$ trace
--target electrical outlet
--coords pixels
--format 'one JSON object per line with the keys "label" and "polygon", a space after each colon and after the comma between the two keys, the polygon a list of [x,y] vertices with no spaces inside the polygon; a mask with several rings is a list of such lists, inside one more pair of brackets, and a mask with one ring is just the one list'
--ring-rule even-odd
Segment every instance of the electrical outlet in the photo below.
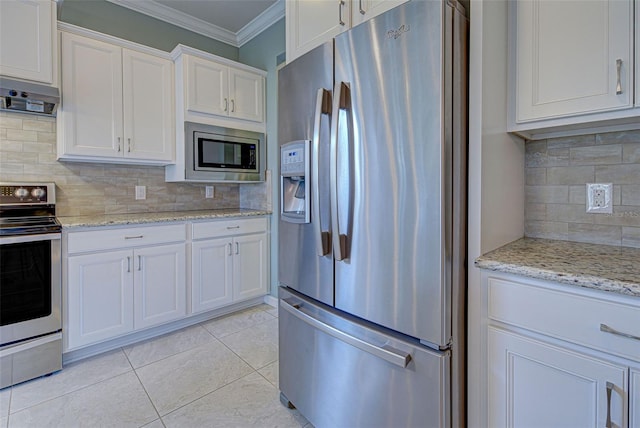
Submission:
{"label": "electrical outlet", "polygon": [[135,199],[138,200],[145,200],[146,198],[146,186],[135,186]]}
{"label": "electrical outlet", "polygon": [[586,212],[591,213],[612,213],[612,204],[613,183],[586,183],[587,201]]}
{"label": "electrical outlet", "polygon": [[214,198],[214,186],[205,186],[205,198]]}

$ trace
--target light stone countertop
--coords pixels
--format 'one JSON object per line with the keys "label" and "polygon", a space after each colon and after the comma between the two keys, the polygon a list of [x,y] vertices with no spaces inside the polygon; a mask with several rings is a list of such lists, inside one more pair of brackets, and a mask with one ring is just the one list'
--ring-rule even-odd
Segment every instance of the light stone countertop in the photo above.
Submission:
{"label": "light stone countertop", "polygon": [[483,269],[514,274],[571,285],[618,293],[640,298],[640,249],[633,248],[542,239],[523,238],[481,256],[475,262],[476,266]]}
{"label": "light stone countertop", "polygon": [[244,217],[270,215],[270,211],[247,209],[216,209],[212,210],[161,212],[139,213],[106,215],[66,216],[56,217],[66,230],[77,228],[96,227],[122,225],[137,225],[151,223],[185,221],[211,219],[235,217]]}

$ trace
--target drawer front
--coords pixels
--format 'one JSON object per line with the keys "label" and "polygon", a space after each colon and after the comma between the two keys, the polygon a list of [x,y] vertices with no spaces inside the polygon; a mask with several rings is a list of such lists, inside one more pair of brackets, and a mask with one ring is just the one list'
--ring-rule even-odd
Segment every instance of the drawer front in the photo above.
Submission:
{"label": "drawer front", "polygon": [[67,250],[69,254],[93,251],[117,249],[184,241],[186,240],[186,228],[185,224],[174,224],[176,225],[156,226],[150,226],[130,228],[102,229],[93,231],[70,232],[68,235],[68,245]]}
{"label": "drawer front", "polygon": [[[635,305],[594,298],[590,296],[545,288],[497,278],[488,277],[488,315],[490,319],[502,322],[609,353],[640,361],[640,301]],[[629,337],[605,331],[608,327],[613,330],[635,337]]]}
{"label": "drawer front", "polygon": [[227,219],[193,223],[192,228],[192,240],[204,239],[243,234],[265,232],[267,229],[267,221],[264,216],[259,218],[241,219]]}

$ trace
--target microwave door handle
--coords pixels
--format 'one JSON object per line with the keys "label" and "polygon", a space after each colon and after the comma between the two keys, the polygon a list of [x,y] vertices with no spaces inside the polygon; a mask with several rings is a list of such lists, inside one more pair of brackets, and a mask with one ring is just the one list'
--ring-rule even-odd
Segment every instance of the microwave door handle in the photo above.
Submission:
{"label": "microwave door handle", "polygon": [[323,88],[319,88],[317,92],[314,120],[313,136],[312,143],[312,175],[311,179],[312,187],[312,220],[315,236],[316,234],[316,249],[317,255],[321,257],[330,253],[330,235],[329,231],[322,231],[320,211],[320,191],[319,186],[320,152],[320,131],[322,115],[325,114],[330,115],[331,111],[331,96],[330,92]]}

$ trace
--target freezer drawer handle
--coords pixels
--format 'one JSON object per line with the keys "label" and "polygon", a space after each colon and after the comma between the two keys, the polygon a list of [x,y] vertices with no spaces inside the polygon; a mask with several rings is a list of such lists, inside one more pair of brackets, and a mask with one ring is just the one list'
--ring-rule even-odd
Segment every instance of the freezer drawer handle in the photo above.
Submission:
{"label": "freezer drawer handle", "polygon": [[604,332],[609,333],[623,337],[636,340],[640,340],[640,336],[636,336],[631,334],[622,332],[612,328],[605,324],[600,324],[600,331]]}
{"label": "freezer drawer handle", "polygon": [[387,345],[381,347],[370,343],[350,335],[318,320],[312,316],[299,309],[303,304],[298,304],[294,306],[289,303],[284,299],[281,299],[282,307],[288,312],[304,322],[323,332],[332,336],[337,339],[349,344],[361,350],[383,359],[402,368],[406,368],[411,360],[411,355],[403,352]]}

